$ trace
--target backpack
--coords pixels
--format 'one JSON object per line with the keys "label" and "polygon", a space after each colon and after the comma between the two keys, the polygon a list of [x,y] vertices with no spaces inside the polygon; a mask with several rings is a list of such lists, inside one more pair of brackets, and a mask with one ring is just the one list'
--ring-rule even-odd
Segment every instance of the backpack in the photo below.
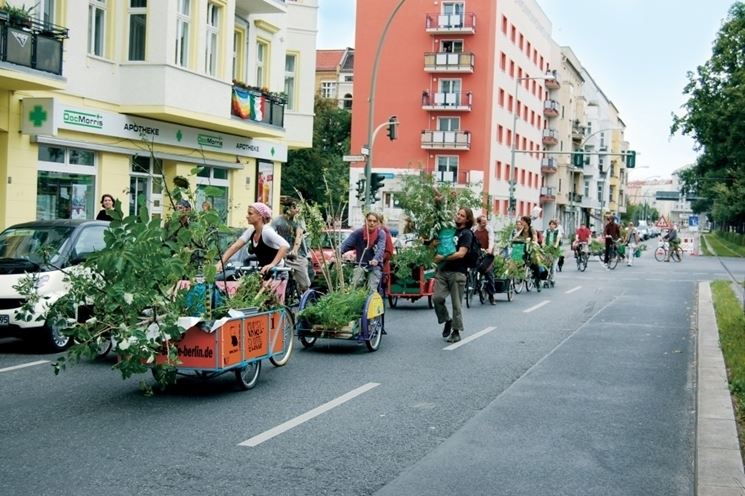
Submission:
{"label": "backpack", "polygon": [[465,263],[468,268],[475,268],[478,266],[481,259],[481,246],[479,240],[475,234],[471,233],[472,237],[471,245],[465,257]]}

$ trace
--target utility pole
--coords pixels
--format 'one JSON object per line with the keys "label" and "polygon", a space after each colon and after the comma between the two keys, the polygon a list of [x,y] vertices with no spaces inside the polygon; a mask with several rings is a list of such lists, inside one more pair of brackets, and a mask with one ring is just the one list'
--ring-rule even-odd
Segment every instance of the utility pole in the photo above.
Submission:
{"label": "utility pole", "polygon": [[386,21],[378,43],[374,58],[370,85],[368,122],[367,147],[368,152],[366,156],[365,167],[365,174],[366,184],[364,200],[364,212],[369,211],[371,200],[371,192],[370,188],[373,158],[374,124],[375,97],[377,77],[381,53],[386,36],[393,19],[406,0],[399,0]]}

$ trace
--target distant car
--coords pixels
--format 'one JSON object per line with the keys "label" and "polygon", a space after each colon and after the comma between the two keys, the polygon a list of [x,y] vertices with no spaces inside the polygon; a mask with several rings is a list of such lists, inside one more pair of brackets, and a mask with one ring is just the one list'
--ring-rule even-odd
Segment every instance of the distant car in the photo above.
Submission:
{"label": "distant car", "polygon": [[[71,344],[71,338],[62,334],[64,323],[39,320],[69,289],[62,269],[69,269],[83,262],[88,255],[105,247],[104,235],[109,223],[104,221],[76,220],[52,220],[28,222],[11,226],[0,233],[0,335],[9,335],[24,338],[39,338],[48,350],[59,353]],[[32,310],[30,320],[21,319],[16,315],[25,301],[14,288],[28,274],[36,274],[38,278],[37,287],[41,300]],[[47,252],[47,256],[42,256],[42,251]]]}
{"label": "distant car", "polygon": [[[311,249],[310,256],[313,269],[317,274],[320,270],[322,263],[327,263],[334,258],[334,249],[339,247],[353,231],[353,229],[338,229],[334,230],[327,230],[323,232],[320,244],[322,249]],[[344,256],[344,260],[354,260],[354,254],[350,251],[351,255]]]}
{"label": "distant car", "polygon": [[645,240],[649,239],[649,231],[647,227],[638,227],[637,229],[637,233],[639,237],[641,240]]}

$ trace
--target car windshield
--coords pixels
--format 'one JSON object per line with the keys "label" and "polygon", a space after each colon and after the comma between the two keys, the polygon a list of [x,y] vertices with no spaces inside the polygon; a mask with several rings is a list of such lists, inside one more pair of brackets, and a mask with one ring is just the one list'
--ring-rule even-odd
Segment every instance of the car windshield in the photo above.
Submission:
{"label": "car windshield", "polygon": [[344,241],[351,233],[350,231],[326,231],[321,234],[320,242],[322,248],[328,248],[337,247],[341,245]]}
{"label": "car windshield", "polygon": [[37,264],[49,263],[54,264],[58,261],[60,254],[65,243],[69,238],[74,228],[70,226],[35,226],[24,228],[8,228],[0,234],[0,259],[14,259],[27,260]]}

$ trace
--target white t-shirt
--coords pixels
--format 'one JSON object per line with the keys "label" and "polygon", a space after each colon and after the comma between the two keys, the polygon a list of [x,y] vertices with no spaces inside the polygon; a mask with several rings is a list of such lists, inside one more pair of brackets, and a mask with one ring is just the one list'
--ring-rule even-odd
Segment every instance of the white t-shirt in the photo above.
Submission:
{"label": "white t-shirt", "polygon": [[[290,247],[288,242],[282,237],[269,225],[264,225],[261,232],[261,236],[264,244],[271,248],[278,249],[284,246],[289,250]],[[252,236],[255,230],[253,227],[248,227],[239,238],[247,244],[249,243],[253,243]],[[257,245],[253,244],[254,248]]]}

